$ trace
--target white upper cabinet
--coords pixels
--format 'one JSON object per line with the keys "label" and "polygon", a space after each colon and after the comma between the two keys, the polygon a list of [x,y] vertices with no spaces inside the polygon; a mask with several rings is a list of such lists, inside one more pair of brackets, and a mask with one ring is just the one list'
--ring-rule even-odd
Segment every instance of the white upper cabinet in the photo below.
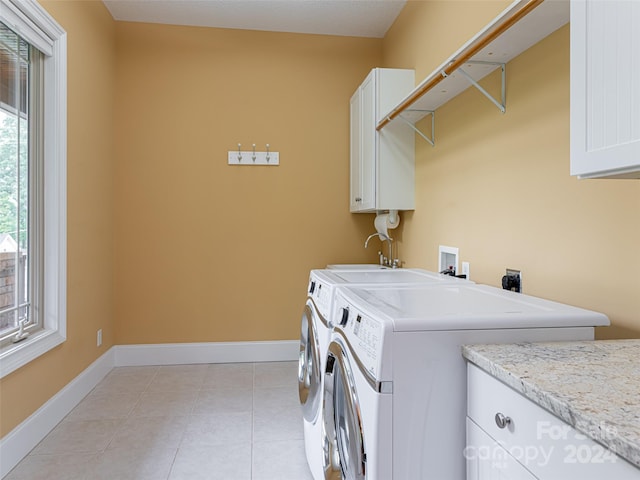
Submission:
{"label": "white upper cabinet", "polygon": [[583,178],[640,178],[640,2],[624,0],[571,0],[571,113],[571,174]]}
{"label": "white upper cabinet", "polygon": [[414,131],[401,120],[396,120],[381,131],[376,131],[376,126],[381,117],[414,88],[414,71],[403,69],[383,69],[377,68],[372,70],[351,98],[350,107],[351,122],[350,129],[350,170],[351,174],[350,193],[350,212],[373,212],[379,210],[414,210],[414,164],[415,154],[414,150],[415,136]]}

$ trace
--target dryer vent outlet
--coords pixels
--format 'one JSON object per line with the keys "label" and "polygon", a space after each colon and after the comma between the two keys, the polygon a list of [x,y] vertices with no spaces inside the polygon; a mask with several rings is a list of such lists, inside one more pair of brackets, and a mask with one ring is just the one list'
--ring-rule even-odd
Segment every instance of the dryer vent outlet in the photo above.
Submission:
{"label": "dryer vent outlet", "polygon": [[521,271],[512,269],[506,269],[506,274],[502,278],[502,285],[503,289],[517,292],[522,294],[522,276]]}
{"label": "dryer vent outlet", "polygon": [[443,274],[454,276],[456,276],[458,272],[458,257],[459,249],[456,247],[452,247],[440,245],[439,248],[438,271]]}

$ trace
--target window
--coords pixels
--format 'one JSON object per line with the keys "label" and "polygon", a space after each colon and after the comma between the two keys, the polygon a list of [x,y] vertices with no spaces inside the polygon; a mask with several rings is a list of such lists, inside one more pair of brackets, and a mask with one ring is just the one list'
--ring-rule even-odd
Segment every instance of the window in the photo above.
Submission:
{"label": "window", "polygon": [[63,342],[66,337],[66,34],[34,0],[0,0],[0,376],[4,376]]}
{"label": "window", "polygon": [[42,69],[43,55],[0,21],[0,343],[23,341],[29,334],[42,326],[39,316],[41,302],[37,293],[41,291],[42,275],[38,268],[41,258],[40,240],[42,231],[38,220],[43,210],[40,202],[42,189],[41,177],[42,163],[41,130],[36,120],[42,117],[42,84],[39,73]]}

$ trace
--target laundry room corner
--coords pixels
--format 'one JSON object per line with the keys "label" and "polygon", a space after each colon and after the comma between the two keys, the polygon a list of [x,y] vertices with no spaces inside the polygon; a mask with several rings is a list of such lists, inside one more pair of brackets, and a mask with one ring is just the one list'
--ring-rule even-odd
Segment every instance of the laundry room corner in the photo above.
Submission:
{"label": "laundry room corner", "polygon": [[[404,214],[401,248],[408,265],[437,270],[439,245],[451,245],[459,248],[461,259],[470,262],[474,281],[499,286],[506,268],[520,269],[526,277],[525,293],[609,313],[612,323],[610,328],[596,330],[597,338],[634,338],[640,331],[637,314],[640,307],[636,283],[618,281],[611,271],[610,253],[622,253],[625,272],[640,270],[640,223],[634,213],[640,203],[640,185],[635,180],[579,180],[569,174],[569,25],[565,25],[506,64],[506,111],[504,115],[475,88],[470,88],[437,110],[435,148],[416,136],[416,207],[414,212]],[[415,68],[417,79],[427,74],[493,16],[506,6],[505,2],[411,2],[400,15],[384,39],[384,65],[396,68]],[[496,72],[479,83],[495,95],[500,89],[500,77]],[[446,27],[455,24],[453,31]]]}

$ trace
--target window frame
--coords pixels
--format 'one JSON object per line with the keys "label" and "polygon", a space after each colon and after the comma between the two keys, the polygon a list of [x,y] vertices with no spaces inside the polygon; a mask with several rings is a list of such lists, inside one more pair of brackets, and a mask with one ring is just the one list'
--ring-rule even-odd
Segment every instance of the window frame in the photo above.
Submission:
{"label": "window frame", "polygon": [[[15,70],[13,79],[6,77],[9,81],[7,95],[0,102],[0,110],[10,118],[15,118],[14,132],[17,141],[21,144],[21,136],[29,142],[25,149],[27,156],[27,165],[22,165],[22,154],[20,146],[15,149],[16,157],[12,160],[15,165],[16,210],[14,219],[16,231],[8,230],[6,233],[15,237],[16,251],[8,250],[13,258],[14,267],[12,295],[13,301],[6,304],[6,296],[0,309],[5,321],[9,321],[11,325],[3,326],[0,336],[0,350],[18,338],[22,339],[42,328],[40,313],[42,285],[41,265],[43,257],[41,237],[43,233],[41,222],[44,207],[42,203],[43,181],[42,171],[43,163],[43,125],[44,54],[2,23],[3,27],[20,39],[12,46],[13,40],[10,35],[5,49],[11,63],[11,55],[15,55],[14,64]],[[27,226],[26,239],[22,237],[21,231],[23,225]],[[5,261],[9,260],[7,253],[0,253]],[[28,76],[28,83],[23,83],[25,72]],[[28,210],[25,215],[21,215],[26,204]],[[11,79],[15,84],[12,90]]]}
{"label": "window frame", "polygon": [[43,288],[41,315],[42,328],[21,342],[3,347],[0,351],[0,378],[4,377],[66,341],[67,332],[66,317],[66,241],[67,141],[67,42],[66,31],[34,0],[0,0],[0,20],[44,54],[44,146],[44,170],[43,202],[44,206],[43,233],[44,242],[42,263],[44,269],[42,282]]}

